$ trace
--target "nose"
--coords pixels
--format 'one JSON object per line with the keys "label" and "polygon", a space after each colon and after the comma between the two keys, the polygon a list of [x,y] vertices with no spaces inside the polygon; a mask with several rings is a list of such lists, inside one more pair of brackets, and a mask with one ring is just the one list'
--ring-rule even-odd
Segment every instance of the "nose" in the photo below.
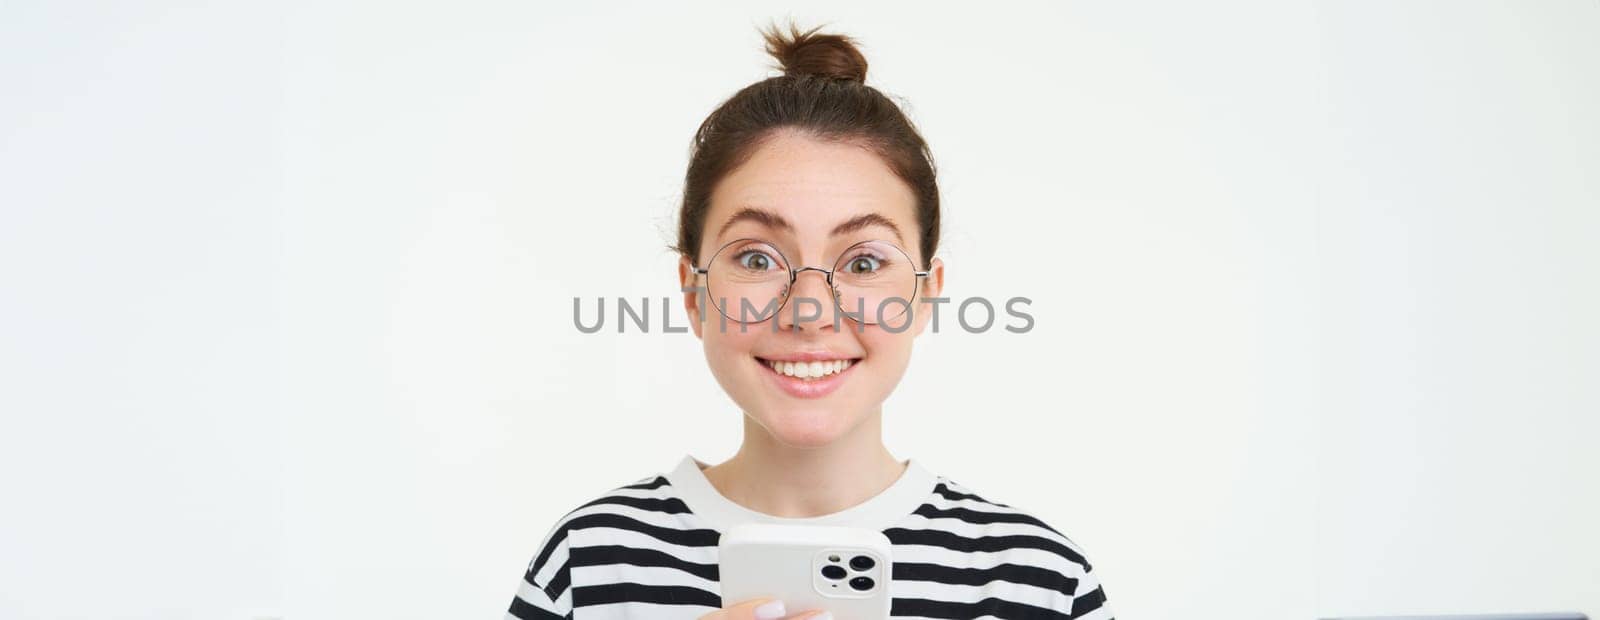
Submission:
{"label": "nose", "polygon": [[836,307],[834,293],[828,281],[828,272],[820,268],[812,267],[804,267],[797,270],[786,301],[777,318],[780,328],[818,328],[832,323],[832,313]]}

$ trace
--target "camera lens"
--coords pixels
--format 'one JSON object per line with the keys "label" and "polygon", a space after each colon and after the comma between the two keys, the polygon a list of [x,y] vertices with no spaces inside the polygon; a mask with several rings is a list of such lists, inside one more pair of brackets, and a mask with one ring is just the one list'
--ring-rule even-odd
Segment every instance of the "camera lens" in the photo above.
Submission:
{"label": "camera lens", "polygon": [[852,558],[849,563],[852,568],[858,571],[863,571],[871,569],[875,564],[874,559],[868,556],[863,555],[859,555]]}
{"label": "camera lens", "polygon": [[824,566],[821,570],[821,574],[825,577],[831,580],[837,580],[842,579],[847,575],[847,571],[841,566],[831,564]]}
{"label": "camera lens", "polygon": [[858,591],[863,591],[870,590],[874,585],[874,581],[870,578],[862,576],[864,577],[856,577],[850,580],[849,583],[850,587]]}

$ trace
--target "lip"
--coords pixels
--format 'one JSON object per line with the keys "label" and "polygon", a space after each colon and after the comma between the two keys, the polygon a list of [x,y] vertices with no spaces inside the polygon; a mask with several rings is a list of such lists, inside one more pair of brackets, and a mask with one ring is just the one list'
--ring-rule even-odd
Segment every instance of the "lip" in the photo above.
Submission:
{"label": "lip", "polygon": [[[773,384],[791,396],[804,399],[814,399],[824,397],[838,389],[854,371],[861,359],[830,353],[795,353],[774,357],[752,357],[753,362],[757,364]],[[766,360],[800,362],[837,360],[849,358],[853,362],[842,371],[832,374],[820,379],[805,380],[780,374],[768,365]]]}
{"label": "lip", "polygon": [[756,355],[761,360],[792,362],[831,361],[844,359],[853,361],[862,359],[858,356],[847,355],[826,351],[803,351],[769,355]]}

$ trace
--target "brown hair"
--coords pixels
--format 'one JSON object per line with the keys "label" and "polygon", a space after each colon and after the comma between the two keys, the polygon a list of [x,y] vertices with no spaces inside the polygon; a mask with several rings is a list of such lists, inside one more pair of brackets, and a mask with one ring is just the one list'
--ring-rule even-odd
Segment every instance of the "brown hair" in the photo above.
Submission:
{"label": "brown hair", "polygon": [[914,193],[922,261],[930,262],[939,242],[940,207],[934,162],[926,143],[902,110],[877,89],[864,84],[868,64],[849,36],[817,33],[821,26],[802,32],[791,22],[788,33],[781,33],[775,24],[762,31],[768,53],[777,59],[783,74],[748,85],[717,107],[701,124],[692,141],[679,222],[677,251],[697,263],[711,195],[716,183],[744,162],[779,129],[795,129],[818,139],[859,144],[875,152]]}

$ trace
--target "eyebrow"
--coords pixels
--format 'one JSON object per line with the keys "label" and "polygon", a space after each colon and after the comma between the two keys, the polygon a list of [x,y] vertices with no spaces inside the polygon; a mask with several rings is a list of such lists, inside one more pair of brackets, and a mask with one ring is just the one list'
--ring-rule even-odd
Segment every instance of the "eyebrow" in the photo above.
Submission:
{"label": "eyebrow", "polygon": [[[754,222],[773,229],[794,233],[794,227],[788,220],[777,214],[767,210],[751,207],[747,207],[738,211],[725,222],[718,231],[718,238],[737,222],[746,221]],[[901,243],[905,243],[900,230],[889,218],[876,213],[869,213],[856,216],[838,225],[830,232],[830,236],[837,236],[861,230],[871,226],[879,226],[889,229]]]}

